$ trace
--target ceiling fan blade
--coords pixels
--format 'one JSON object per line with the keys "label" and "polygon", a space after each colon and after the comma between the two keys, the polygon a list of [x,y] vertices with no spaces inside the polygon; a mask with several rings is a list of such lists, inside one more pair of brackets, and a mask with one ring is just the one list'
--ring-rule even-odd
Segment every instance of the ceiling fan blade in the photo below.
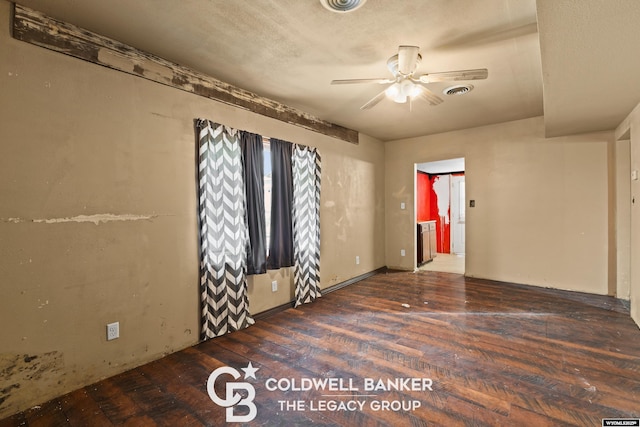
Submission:
{"label": "ceiling fan blade", "polygon": [[373,78],[369,79],[352,79],[332,80],[331,83],[332,85],[341,84],[353,84],[370,83],[385,84],[392,83],[396,80],[387,78]]}
{"label": "ceiling fan blade", "polygon": [[431,91],[427,88],[422,85],[420,86],[421,90],[419,96],[421,98],[429,103],[430,105],[435,106],[442,103],[443,99],[436,95]]}
{"label": "ceiling fan blade", "polygon": [[419,47],[415,46],[399,46],[398,55],[398,69],[399,73],[406,76],[414,72],[418,62],[419,52]]}
{"label": "ceiling fan blade", "polygon": [[470,70],[465,70],[431,73],[419,76],[419,80],[423,83],[428,83],[452,81],[469,80],[477,80],[486,79],[488,76],[488,69],[472,69]]}
{"label": "ceiling fan blade", "polygon": [[360,107],[361,110],[365,110],[369,109],[373,107],[386,97],[385,93],[386,89],[385,89],[370,100],[367,103]]}

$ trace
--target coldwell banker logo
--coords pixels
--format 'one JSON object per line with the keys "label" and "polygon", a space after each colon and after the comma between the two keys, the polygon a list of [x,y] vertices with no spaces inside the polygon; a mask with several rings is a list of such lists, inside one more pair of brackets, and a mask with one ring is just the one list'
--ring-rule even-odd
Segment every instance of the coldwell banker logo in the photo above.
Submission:
{"label": "coldwell banker logo", "polygon": [[[383,398],[384,393],[401,392],[420,393],[433,392],[433,379],[420,377],[396,378],[331,378],[327,377],[315,378],[271,378],[264,380],[264,387],[261,392],[284,394],[301,392],[307,395],[309,391],[315,392],[312,399],[301,399],[295,398],[276,401],[278,409],[285,412],[362,411],[367,410],[400,412],[415,411],[422,406],[421,400],[416,399],[400,400]],[[253,403],[257,392],[251,383],[244,381],[250,378],[256,380],[256,368],[249,362],[246,368],[241,368],[244,373],[244,379],[240,372],[234,368],[226,366],[218,368],[212,372],[207,381],[208,394],[214,403],[226,409],[226,422],[251,422],[257,415],[257,406]]]}
{"label": "coldwell banker logo", "polygon": [[[235,381],[243,375],[232,367],[224,366],[213,371],[209,377],[207,383],[207,390],[210,397],[214,403],[222,407],[226,408],[226,422],[249,422],[255,419],[257,412],[256,406],[253,402],[255,395],[255,389],[251,383],[240,381]],[[216,382],[220,376],[230,376],[234,381],[229,381],[229,378],[225,383],[225,390],[224,397],[222,399],[216,389]],[[244,373],[244,379],[252,378],[256,379],[255,373],[260,368],[254,368],[250,361],[246,368],[241,368]],[[241,416],[236,413],[236,409],[243,413]]]}

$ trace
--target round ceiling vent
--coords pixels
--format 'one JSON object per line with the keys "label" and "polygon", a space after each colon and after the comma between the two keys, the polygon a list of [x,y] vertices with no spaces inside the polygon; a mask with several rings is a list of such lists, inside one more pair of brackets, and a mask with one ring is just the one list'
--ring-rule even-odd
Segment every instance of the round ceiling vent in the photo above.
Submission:
{"label": "round ceiling vent", "polygon": [[467,85],[457,85],[449,87],[443,90],[443,94],[451,96],[456,95],[463,95],[473,90],[474,86],[469,84]]}
{"label": "round ceiling vent", "polygon": [[357,9],[363,5],[367,0],[320,0],[320,3],[327,9],[333,12],[344,13],[353,11]]}

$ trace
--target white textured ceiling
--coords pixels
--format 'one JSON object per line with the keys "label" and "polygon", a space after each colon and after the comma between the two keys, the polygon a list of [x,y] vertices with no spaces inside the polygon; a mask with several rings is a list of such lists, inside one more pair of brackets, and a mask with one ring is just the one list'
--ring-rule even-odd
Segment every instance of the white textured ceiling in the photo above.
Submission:
{"label": "white textured ceiling", "polygon": [[[353,13],[337,14],[325,10],[318,0],[92,0],[18,0],[23,5],[146,51],[321,118],[386,141],[543,115],[543,73],[544,69],[544,111],[548,135],[615,127],[639,100],[637,87],[622,93],[603,93],[618,68],[625,65],[623,58],[635,55],[623,78],[629,85],[640,71],[638,50],[639,36],[632,23],[639,21],[639,0],[537,0],[528,0],[371,0]],[[423,59],[416,72],[423,73],[487,67],[489,79],[472,82],[476,89],[463,96],[441,96],[445,102],[435,107],[416,101],[412,108],[386,100],[366,112],[358,108],[383,89],[378,84],[330,86],[332,79],[389,77],[385,62],[402,44],[420,46]],[[430,88],[439,95],[449,84],[433,83]],[[541,16],[542,62],[536,12]],[[597,99],[589,97],[595,85]],[[623,41],[627,53],[618,52]]]}
{"label": "white textured ceiling", "polygon": [[544,86],[544,106],[546,134],[550,136],[614,129],[640,101],[640,0],[538,0],[537,10],[539,22]]}

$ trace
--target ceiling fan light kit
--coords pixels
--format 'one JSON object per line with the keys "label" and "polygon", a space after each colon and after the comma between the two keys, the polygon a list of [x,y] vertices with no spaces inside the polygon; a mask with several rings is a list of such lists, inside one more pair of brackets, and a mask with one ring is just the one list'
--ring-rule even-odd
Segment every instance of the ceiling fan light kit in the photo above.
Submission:
{"label": "ceiling fan light kit", "polygon": [[406,79],[398,83],[395,83],[387,88],[385,91],[386,96],[390,99],[397,103],[406,103],[408,99],[413,99],[417,97],[421,94],[421,87]]}
{"label": "ceiling fan light kit", "polygon": [[[412,100],[418,98],[422,99],[435,106],[443,102],[442,98],[434,94],[426,85],[433,83],[453,81],[486,79],[488,75],[488,69],[476,69],[452,71],[414,75],[417,67],[421,62],[422,57],[417,46],[400,45],[398,49],[398,54],[391,56],[387,62],[387,67],[393,76],[392,78],[354,79],[333,80],[331,84],[343,84],[374,83],[391,85],[377,95],[362,106],[362,110],[370,109],[386,97],[397,103],[409,103],[410,109]],[[449,87],[442,92],[446,95],[463,95],[474,89],[473,85],[467,84],[462,84]],[[331,0],[321,0],[322,2]]]}
{"label": "ceiling fan light kit", "polygon": [[330,11],[340,13],[344,13],[351,12],[361,7],[367,0],[320,0],[321,5]]}

